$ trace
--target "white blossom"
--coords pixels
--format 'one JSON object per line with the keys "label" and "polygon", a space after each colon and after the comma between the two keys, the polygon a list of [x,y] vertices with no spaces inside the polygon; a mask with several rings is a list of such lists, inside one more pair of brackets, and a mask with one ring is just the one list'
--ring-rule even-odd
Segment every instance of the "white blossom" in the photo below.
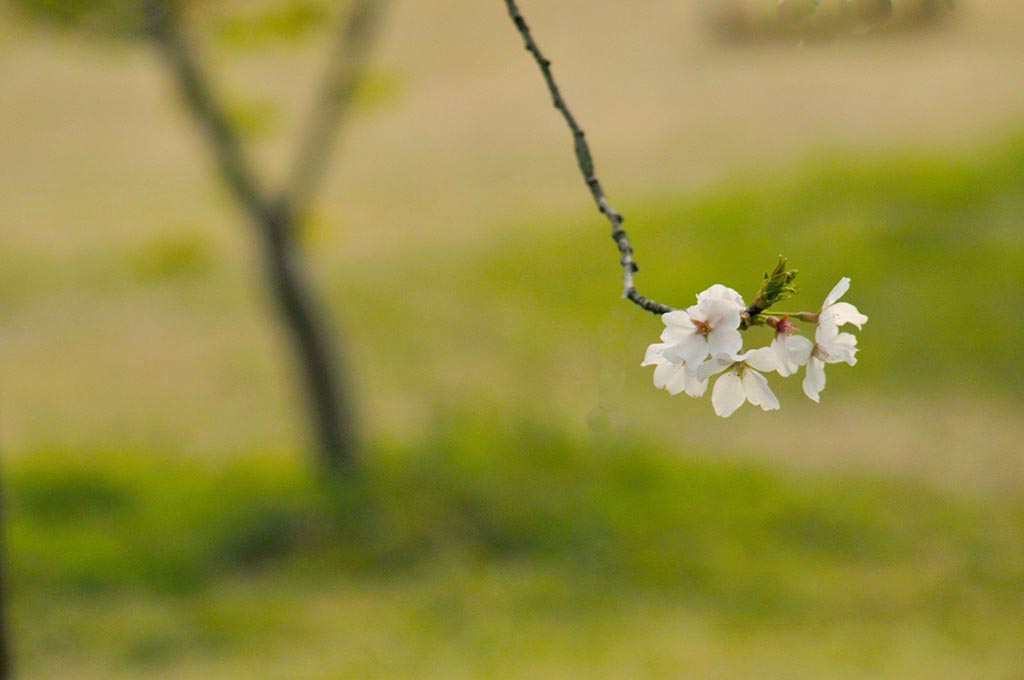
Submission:
{"label": "white blossom", "polygon": [[684,365],[691,373],[705,358],[722,353],[734,354],[742,348],[742,338],[739,330],[741,313],[745,307],[741,296],[735,291],[718,283],[697,296],[698,303],[684,310],[677,310],[662,315],[666,327],[660,337],[666,346],[662,353],[673,363]]}
{"label": "white blossom", "polygon": [[852,304],[837,301],[849,290],[850,282],[849,277],[843,277],[830,292],[823,303],[815,333],[815,342],[811,348],[805,376],[802,385],[804,393],[813,401],[818,402],[820,393],[826,385],[825,364],[844,362],[851,366],[856,365],[857,339],[850,333],[839,331],[839,327],[849,323],[860,329],[869,318],[862,314]]}
{"label": "white blossom", "polygon": [[733,413],[746,401],[761,407],[765,411],[778,409],[780,405],[777,398],[771,390],[765,377],[757,371],[775,371],[779,363],[775,353],[771,348],[764,347],[741,354],[733,353],[719,353],[696,369],[696,378],[705,380],[718,373],[728,371],[716,380],[712,393],[712,403],[716,414],[722,417],[728,417]]}
{"label": "white blossom", "polygon": [[838,327],[848,323],[856,326],[858,330],[862,330],[862,325],[867,322],[868,317],[860,313],[855,306],[849,303],[837,301],[848,291],[850,284],[850,277],[843,277],[834,287],[824,301],[819,317],[819,325],[823,320],[827,323],[833,323]]}
{"label": "white blossom", "polygon": [[775,329],[776,333],[770,347],[776,355],[778,362],[777,370],[781,376],[787,377],[795,374],[799,367],[807,364],[811,355],[813,343],[805,337],[796,334],[797,328],[786,316],[776,323]]}
{"label": "white blossom", "polygon": [[665,350],[671,346],[664,343],[656,343],[648,347],[642,366],[655,365],[654,384],[658,389],[664,389],[673,395],[684,391],[692,397],[702,397],[706,390],[709,381],[700,379],[686,369],[684,363],[665,356]]}
{"label": "white blossom", "polygon": [[796,315],[800,320],[817,322],[813,341],[799,334],[789,315],[768,319],[775,331],[771,345],[742,353],[741,319],[747,307],[738,292],[721,284],[716,284],[697,295],[697,305],[661,315],[665,325],[660,342],[648,346],[642,366],[655,366],[653,378],[655,386],[674,395],[683,392],[698,398],[706,392],[712,376],[722,374],[716,379],[712,392],[712,402],[716,415],[728,417],[747,401],[767,411],[781,407],[762,372],[777,371],[784,377],[796,374],[801,366],[807,366],[802,388],[808,397],[817,402],[826,382],[825,364],[844,362],[852,366],[856,364],[857,340],[850,332],[839,332],[842,326],[850,324],[860,329],[869,318],[851,304],[839,300],[850,288],[850,279],[844,276],[827,295],[818,314],[800,313]]}
{"label": "white blossom", "polygon": [[741,296],[737,291],[721,284],[715,284],[697,295],[698,304],[709,301],[719,300],[724,301],[733,306],[738,310],[742,311],[747,307]]}
{"label": "white blossom", "polygon": [[835,323],[819,323],[815,335],[815,342],[812,349],[802,385],[804,393],[815,402],[819,402],[819,395],[826,385],[825,364],[844,362],[851,366],[856,365],[857,338],[850,333],[840,333]]}

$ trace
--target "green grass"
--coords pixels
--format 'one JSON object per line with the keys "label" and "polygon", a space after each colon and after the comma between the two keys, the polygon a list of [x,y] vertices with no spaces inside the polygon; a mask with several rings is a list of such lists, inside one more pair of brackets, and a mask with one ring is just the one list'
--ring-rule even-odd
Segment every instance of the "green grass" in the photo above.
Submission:
{"label": "green grass", "polygon": [[[540,425],[489,419],[490,413],[455,414],[416,449],[383,448],[369,458],[362,478],[332,490],[309,481],[302,466],[273,457],[220,465],[140,454],[44,455],[20,463],[9,473],[9,541],[20,657],[28,670],[62,663],[145,670],[180,671],[186,661],[215,667],[240,651],[283,639],[297,650],[334,630],[332,621],[309,621],[308,602],[348,593],[338,615],[347,617],[353,591],[370,617],[396,618],[381,631],[361,633],[356,648],[372,635],[397,636],[391,644],[450,646],[456,664],[490,669],[496,677],[527,677],[502,667],[510,651],[494,647],[495,627],[521,631],[528,638],[554,626],[559,631],[549,646],[582,644],[648,607],[655,619],[698,621],[720,645],[735,635],[792,634],[795,668],[822,650],[821,631],[913,629],[915,636],[932,635],[943,654],[972,649],[978,668],[997,668],[1006,641],[1021,633],[1024,579],[1024,516],[1017,502],[940,493],[916,483],[865,476],[798,475],[709,456],[673,458],[643,440],[576,441]],[[546,658],[542,647],[531,661],[585,676],[585,656]],[[639,648],[652,643],[641,628],[619,632]],[[879,642],[874,660],[885,671],[895,652]],[[476,611],[479,599],[498,598],[498,612]],[[486,659],[476,658],[475,637],[489,651]],[[388,677],[384,663],[371,676]]]}

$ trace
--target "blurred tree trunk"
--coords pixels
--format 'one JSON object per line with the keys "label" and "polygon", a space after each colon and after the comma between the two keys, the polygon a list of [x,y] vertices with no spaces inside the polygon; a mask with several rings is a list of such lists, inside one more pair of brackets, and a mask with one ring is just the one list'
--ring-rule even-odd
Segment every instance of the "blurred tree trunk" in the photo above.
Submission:
{"label": "blurred tree trunk", "polygon": [[261,248],[268,282],[300,371],[317,446],[319,467],[326,477],[348,476],[356,470],[358,447],[354,409],[341,357],[332,343],[325,319],[305,278],[296,231],[324,173],[341,122],[360,81],[382,9],[382,0],[357,0],[341,21],[319,96],[297,151],[287,185],[276,195],[260,187],[257,176],[245,153],[238,132],[227,117],[181,26],[181,19],[176,0],[142,0],[150,35],[173,76],[190,114],[205,134],[215,161],[228,187],[255,229]]}
{"label": "blurred tree trunk", "polygon": [[295,241],[296,225],[285,207],[267,214],[261,221],[259,230],[267,277],[282,321],[289,333],[294,353],[302,373],[313,429],[317,438],[320,468],[328,476],[348,475],[353,471],[357,460],[358,443],[354,410],[341,356],[329,342],[324,319],[315,302],[315,298],[303,275],[300,258]]}

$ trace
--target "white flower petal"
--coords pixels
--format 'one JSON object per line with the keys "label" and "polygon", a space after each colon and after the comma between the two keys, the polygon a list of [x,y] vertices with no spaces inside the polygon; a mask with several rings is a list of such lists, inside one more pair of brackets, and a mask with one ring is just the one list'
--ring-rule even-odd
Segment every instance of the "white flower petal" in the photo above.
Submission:
{"label": "white flower petal", "polygon": [[771,342],[770,347],[777,355],[778,366],[777,370],[781,376],[786,377],[792,375],[798,366],[790,358],[790,352],[787,341],[789,339],[784,336],[776,336]]}
{"label": "white flower petal", "polygon": [[860,330],[863,324],[867,322],[868,317],[860,313],[854,305],[846,302],[836,302],[821,313],[830,315],[834,320],[837,326],[841,326],[848,323],[856,326]]}
{"label": "white flower petal", "polygon": [[857,341],[856,337],[849,333],[840,333],[833,338],[823,343],[818,343],[816,353],[824,363],[829,364],[843,362],[850,363],[851,359],[855,362],[854,356],[857,350]]}
{"label": "white flower petal", "polygon": [[725,327],[723,328],[716,328],[707,336],[707,347],[708,351],[712,356],[716,356],[721,353],[734,354],[738,353],[742,346],[742,337],[741,333],[737,328],[731,327]]}
{"label": "white flower petal", "polygon": [[670,346],[666,343],[657,343],[649,346],[646,351],[644,359],[640,366],[646,366],[660,364],[667,361],[663,355],[664,351]]}
{"label": "white flower petal", "polygon": [[705,379],[703,380],[684,371],[686,375],[685,392],[690,396],[696,398],[702,397],[708,387],[709,381]]}
{"label": "white flower petal", "polygon": [[656,388],[661,389],[667,389],[668,384],[675,376],[680,367],[666,362],[656,366],[653,376],[653,381]]}
{"label": "white flower petal", "polygon": [[794,335],[788,337],[779,335],[773,340],[770,347],[776,353],[778,360],[778,371],[780,375],[787,377],[796,373],[799,367],[807,363],[813,348],[813,343],[808,339],[802,336]]}
{"label": "white flower petal", "polygon": [[740,325],[740,310],[727,301],[719,300],[711,300],[704,308],[706,315],[706,319],[713,329],[738,329]]}
{"label": "white flower petal", "polygon": [[834,287],[828,295],[823,303],[822,310],[826,309],[832,305],[844,295],[848,290],[850,286],[850,277],[843,277]]}
{"label": "white flower petal", "polygon": [[661,318],[663,322],[666,326],[672,325],[683,326],[692,326],[688,312],[681,310],[673,310],[662,315]]}
{"label": "white flower petal", "polygon": [[813,355],[808,364],[805,376],[802,385],[804,393],[815,402],[819,402],[819,393],[824,389],[826,382],[824,367],[824,362]]}
{"label": "white flower petal", "polygon": [[681,314],[681,317],[676,317],[676,319],[667,323],[660,336],[662,341],[672,344],[677,343],[689,337],[696,335],[696,327],[685,312],[673,312],[663,315],[663,318],[669,316],[669,314]]}
{"label": "white flower petal", "polygon": [[838,326],[834,318],[826,312],[821,314],[815,332],[815,342],[820,345],[824,345],[835,339],[839,334]]}
{"label": "white flower petal", "polygon": [[823,347],[823,349],[828,356],[825,360],[826,363],[835,363],[844,362],[852,366],[856,364],[857,341],[856,337],[849,333],[841,333]]}
{"label": "white flower petal", "polygon": [[742,380],[743,387],[747,398],[752,404],[761,406],[764,411],[779,409],[780,405],[777,398],[770,388],[767,379],[762,375],[756,371],[748,369],[744,373]]}
{"label": "white flower petal", "polygon": [[674,345],[696,334],[692,331],[687,332],[683,327],[671,326],[665,328],[659,336],[661,341],[670,345]]}
{"label": "white flower petal", "polygon": [[813,348],[814,343],[805,337],[793,335],[787,339],[787,347],[791,357],[799,365],[805,365],[810,358]]}
{"label": "white flower petal", "polygon": [[733,370],[717,379],[712,392],[712,403],[716,414],[722,417],[728,417],[742,405],[747,398],[740,378]]}
{"label": "white flower petal", "polygon": [[692,321],[707,321],[707,315],[709,302],[691,306],[686,309],[685,312]]}
{"label": "white flower petal", "polygon": [[778,366],[778,359],[776,353],[769,347],[764,347],[751,350],[741,357],[750,366],[759,370],[766,371],[776,370]]}
{"label": "white flower petal", "polygon": [[676,363],[686,363],[691,367],[691,371],[708,356],[708,344],[704,337],[699,335],[691,335],[670,347],[665,350],[664,354],[666,358]]}
{"label": "white flower petal", "polygon": [[690,371],[700,380],[706,380],[711,376],[731,368],[735,362],[733,356],[725,353],[720,353],[711,359],[695,366],[691,364]]}
{"label": "white flower petal", "polygon": [[734,290],[721,284],[714,284],[714,285],[697,295],[698,304],[714,300],[725,301],[738,310],[742,311],[746,306],[741,295]]}
{"label": "white flower petal", "polygon": [[688,374],[681,365],[679,366],[673,366],[674,370],[672,376],[668,381],[665,389],[672,395],[677,395],[685,389],[687,381]]}

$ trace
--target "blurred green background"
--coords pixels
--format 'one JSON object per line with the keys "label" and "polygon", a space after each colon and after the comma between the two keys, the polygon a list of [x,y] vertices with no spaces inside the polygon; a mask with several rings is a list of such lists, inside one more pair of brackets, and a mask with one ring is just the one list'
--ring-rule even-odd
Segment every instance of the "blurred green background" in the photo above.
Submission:
{"label": "blurred green background", "polygon": [[[780,252],[799,270],[803,293],[788,306],[813,310],[841,275],[854,280],[848,299],[868,315],[857,367],[831,366],[820,406],[805,400],[796,380],[773,380],[783,408],[774,414],[746,406],[728,420],[715,418],[709,402],[656,391],[640,361],[663,324],[621,299],[617,253],[579,178],[567,134],[500,1],[396,2],[325,191],[302,235],[312,274],[351,359],[360,416],[369,440],[360,478],[326,489],[311,476],[300,399],[245,224],[220,182],[156,55],[137,41],[110,38],[97,18],[82,31],[24,21],[25,0],[0,9],[0,440],[4,454],[12,639],[22,678],[1020,678],[1024,636],[1024,364],[1016,354],[1024,340],[1024,6],[1012,0],[960,4],[954,17],[919,30],[857,31],[803,47],[790,34],[720,33],[722,16],[699,2],[564,0],[521,4],[591,142],[600,176],[637,249],[640,292],[679,307],[716,281],[751,295]],[[326,53],[331,2],[213,4],[191,18],[232,114],[269,178],[280,176]],[[760,18],[775,2],[729,3]]]}

